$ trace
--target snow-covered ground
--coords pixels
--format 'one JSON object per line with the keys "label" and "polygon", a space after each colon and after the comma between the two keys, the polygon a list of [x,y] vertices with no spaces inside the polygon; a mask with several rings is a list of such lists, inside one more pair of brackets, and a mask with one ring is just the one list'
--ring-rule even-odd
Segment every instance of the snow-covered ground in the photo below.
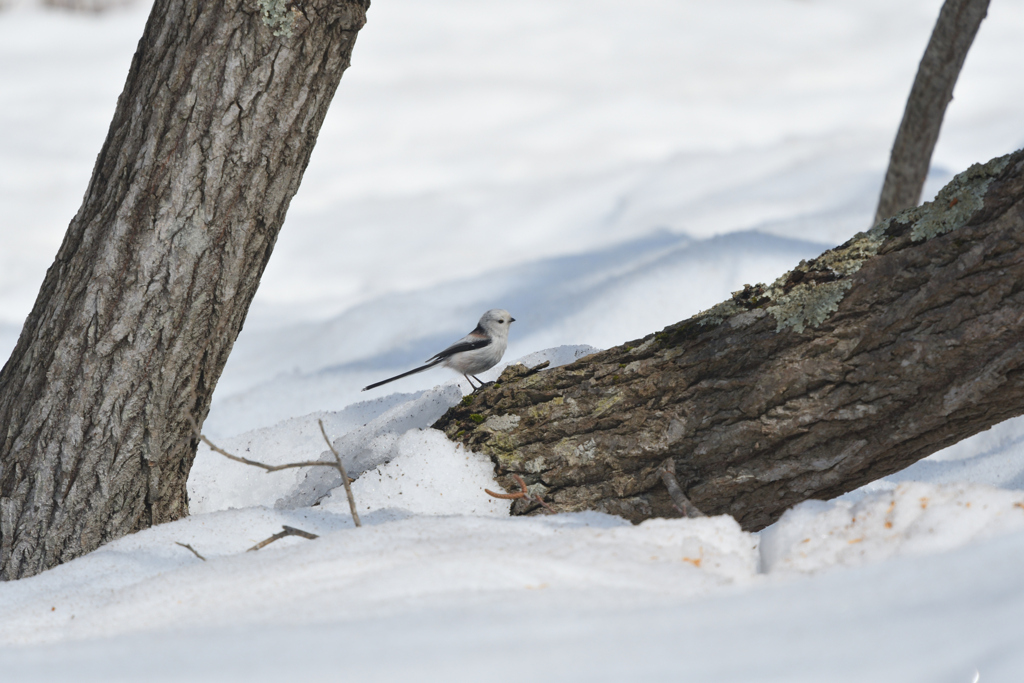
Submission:
{"label": "snow-covered ground", "polygon": [[[598,513],[515,519],[482,489],[496,487],[488,463],[426,429],[462,392],[449,373],[435,369],[366,394],[359,387],[411,367],[466,332],[487,307],[507,307],[517,318],[506,359],[562,361],[643,335],[708,307],[748,282],[766,281],[868,226],[905,97],[941,1],[699,0],[376,0],[247,321],[221,380],[205,430],[221,447],[274,463],[322,457],[319,417],[358,477],[353,486],[365,527],[356,530],[330,469],[262,473],[201,448],[189,482],[192,517],[133,535],[37,577],[0,585],[0,680],[267,681],[346,677],[367,681],[555,678],[573,680],[839,681],[1017,681],[1024,670],[1024,422],[1012,420],[837,501],[804,503],[760,535],[742,532],[731,519],[654,520],[635,527]],[[143,4],[96,16],[66,15],[22,2],[0,15],[0,357],[8,354],[88,180],[148,10]],[[1024,2],[1009,0],[991,6],[950,105],[926,194],[968,165],[1024,146],[1024,81],[1019,46],[1024,30]],[[321,535],[314,541],[291,536],[256,552],[244,552],[284,524]]]}

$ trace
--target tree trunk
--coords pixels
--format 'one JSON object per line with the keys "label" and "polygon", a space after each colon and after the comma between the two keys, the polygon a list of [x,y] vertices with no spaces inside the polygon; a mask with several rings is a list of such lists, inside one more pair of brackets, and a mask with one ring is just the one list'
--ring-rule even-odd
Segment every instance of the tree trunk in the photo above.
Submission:
{"label": "tree trunk", "polygon": [[[901,469],[942,448],[1024,412],[1024,150],[962,172],[930,203],[892,218],[809,263],[804,262],[769,286],[749,286],[722,304],[663,331],[550,371],[525,376],[522,366],[509,367],[496,385],[449,411],[437,424],[450,438],[491,456],[503,486],[516,491],[513,475],[518,474],[557,511],[599,509],[638,521],[653,516],[679,516],[659,475],[663,461],[671,457],[684,493],[705,514],[731,514],[747,529],[758,529],[776,520],[789,507],[808,498],[831,498]],[[512,511],[519,514],[539,511],[537,503],[518,499]]]}
{"label": "tree trunk", "polygon": [[989,0],[946,0],[943,6],[918,70],[893,147],[874,222],[878,222],[901,211],[918,205],[946,109],[961,69],[989,5]]}
{"label": "tree trunk", "polygon": [[202,423],[215,385],[245,317],[290,202],[300,182],[322,122],[365,19],[367,0],[304,0],[289,11],[282,0],[156,0],[82,205],[72,222],[11,357],[0,375],[0,576],[8,580],[34,574],[130,532],[187,515],[186,479],[197,447],[189,417]]}

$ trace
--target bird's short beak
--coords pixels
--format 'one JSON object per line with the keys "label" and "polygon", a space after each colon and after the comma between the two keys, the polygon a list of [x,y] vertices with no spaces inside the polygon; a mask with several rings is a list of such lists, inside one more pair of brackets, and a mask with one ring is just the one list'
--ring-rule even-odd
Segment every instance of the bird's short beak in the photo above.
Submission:
{"label": "bird's short beak", "polygon": [[511,318],[510,316],[509,322],[512,323],[510,322],[515,322],[516,320],[515,318]]}

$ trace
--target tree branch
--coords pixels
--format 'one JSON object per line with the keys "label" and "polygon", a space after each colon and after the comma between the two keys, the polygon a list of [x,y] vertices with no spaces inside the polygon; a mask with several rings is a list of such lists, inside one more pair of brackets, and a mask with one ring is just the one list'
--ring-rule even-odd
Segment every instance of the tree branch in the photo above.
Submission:
{"label": "tree branch", "polygon": [[683,517],[691,518],[704,517],[705,515],[698,509],[692,503],[685,495],[682,490],[675,475],[675,463],[672,458],[668,458],[657,471],[668,492],[672,501],[674,509]]}
{"label": "tree branch", "polygon": [[354,523],[356,527],[361,527],[361,521],[356,506],[349,477],[340,457],[327,435],[321,419],[317,419],[321,433],[330,450],[336,459],[336,466],[340,473],[350,508]]}
{"label": "tree branch", "polygon": [[874,220],[874,224],[905,209],[918,205],[927,176],[933,151],[939,135],[943,118],[961,69],[989,5],[989,0],[946,0],[942,8],[920,64],[892,150],[890,160]]}
{"label": "tree branch", "polygon": [[206,558],[197,551],[189,544],[178,542],[174,542],[178,545],[185,548],[191,552],[199,559],[206,562]]}
{"label": "tree branch", "polygon": [[291,468],[308,467],[330,467],[338,470],[343,482],[355,526],[361,528],[361,522],[351,488],[351,481],[339,455],[328,438],[321,419],[317,421],[322,435],[335,459],[335,462],[319,461],[307,461],[287,463],[278,465],[271,465],[232,454],[219,447],[202,434],[198,425],[192,415],[187,416],[192,426],[194,435],[204,443],[213,451],[237,462],[263,469],[268,473]]}
{"label": "tree branch", "polygon": [[282,525],[282,531],[258,543],[245,552],[256,551],[276,541],[289,536],[298,536],[312,540],[318,538],[318,535],[285,525]]}

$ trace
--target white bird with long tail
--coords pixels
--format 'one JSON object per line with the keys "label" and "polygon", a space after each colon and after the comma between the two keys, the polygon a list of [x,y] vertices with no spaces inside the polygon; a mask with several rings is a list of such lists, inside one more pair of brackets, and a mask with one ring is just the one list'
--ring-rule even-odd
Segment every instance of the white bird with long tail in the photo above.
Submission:
{"label": "white bird with long tail", "polygon": [[[475,329],[461,339],[427,360],[423,366],[367,386],[361,390],[364,391],[378,387],[404,377],[424,371],[438,365],[448,367],[462,374],[475,392],[485,384],[476,375],[494,367],[501,359],[507,347],[510,324],[516,320],[505,309],[492,309],[484,313]],[[478,382],[479,386],[474,385],[471,377]]]}

